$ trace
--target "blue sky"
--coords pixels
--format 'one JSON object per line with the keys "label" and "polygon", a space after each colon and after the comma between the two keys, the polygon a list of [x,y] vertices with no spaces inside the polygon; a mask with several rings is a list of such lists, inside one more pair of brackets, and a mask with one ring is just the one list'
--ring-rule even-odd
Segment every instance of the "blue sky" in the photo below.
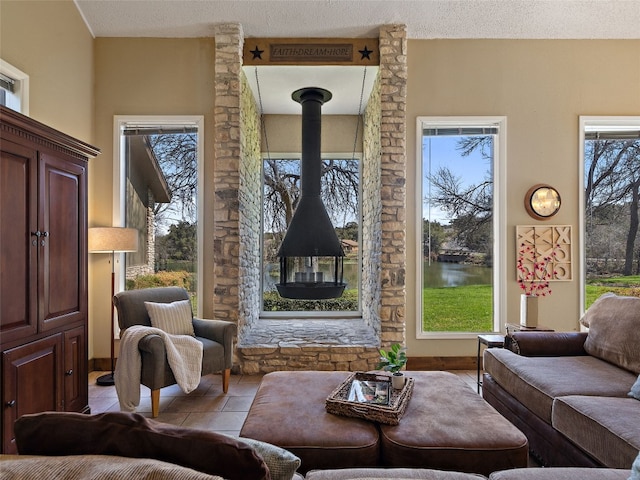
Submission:
{"label": "blue sky", "polygon": [[[475,150],[471,155],[463,157],[455,147],[461,136],[424,136],[423,140],[422,157],[423,164],[422,177],[422,196],[425,200],[429,193],[429,154],[431,158],[431,171],[435,173],[441,167],[448,167],[455,176],[461,179],[463,185],[477,184],[487,176],[490,167],[489,160],[483,158],[480,150]],[[448,224],[450,220],[444,211],[432,206],[429,218],[429,207],[427,202],[423,200],[423,218],[439,222],[443,224]]]}

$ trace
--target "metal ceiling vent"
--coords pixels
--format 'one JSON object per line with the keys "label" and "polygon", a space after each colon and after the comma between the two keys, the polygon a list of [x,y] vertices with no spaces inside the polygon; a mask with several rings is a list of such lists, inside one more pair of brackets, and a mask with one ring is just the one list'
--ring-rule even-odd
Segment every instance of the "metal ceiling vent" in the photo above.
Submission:
{"label": "metal ceiling vent", "polygon": [[283,298],[298,299],[322,299],[337,298],[341,296],[346,285],[343,281],[343,264],[344,252],[320,195],[322,162],[321,155],[321,106],[332,98],[332,94],[325,89],[310,87],[297,90],[292,94],[292,98],[302,105],[302,135],[301,188],[300,199],[278,253],[280,260],[280,283],[275,285],[279,293]]}

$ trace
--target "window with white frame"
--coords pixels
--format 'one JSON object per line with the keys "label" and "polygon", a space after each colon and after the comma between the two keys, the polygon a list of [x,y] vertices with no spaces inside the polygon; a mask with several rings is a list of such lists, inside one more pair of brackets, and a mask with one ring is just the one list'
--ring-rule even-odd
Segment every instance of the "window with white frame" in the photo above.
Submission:
{"label": "window with white frame", "polygon": [[29,115],[29,76],[17,68],[0,58],[0,104],[25,115]]}
{"label": "window with white frame", "polygon": [[581,249],[584,269],[581,306],[586,310],[602,293],[612,292],[622,295],[636,295],[640,285],[640,117],[581,117],[580,122],[581,181],[582,211],[581,219],[583,235]]}
{"label": "window with white frame", "polygon": [[[275,286],[279,282],[280,268],[277,253],[300,196],[300,177],[301,161],[299,155],[281,155],[267,155],[263,160],[263,207],[262,263],[263,267],[262,284],[262,317],[288,317],[295,311],[297,316],[346,316],[359,315],[360,307],[361,268],[360,173],[360,155],[322,155],[321,195],[325,206],[345,253],[344,264],[344,280],[347,285],[341,297],[327,300],[294,300],[280,297]],[[320,270],[328,266],[319,265]]]}
{"label": "window with white frame", "polygon": [[136,228],[139,236],[138,251],[125,254],[125,272],[121,272],[121,289],[143,288],[152,286],[173,285],[184,286],[191,295],[194,314],[202,310],[202,269],[201,196],[197,194],[201,191],[203,144],[202,137],[203,117],[173,116],[166,117],[136,116],[120,116],[115,119],[117,160],[115,164],[114,225]]}
{"label": "window with white frame", "polygon": [[417,123],[418,153],[420,157],[417,189],[419,201],[417,211],[418,221],[417,257],[419,262],[417,288],[419,320],[416,325],[418,338],[432,337],[438,335],[452,336],[501,330],[498,306],[502,301],[498,284],[504,276],[499,275],[503,266],[504,218],[499,193],[503,192],[506,124],[505,117],[419,117]]}

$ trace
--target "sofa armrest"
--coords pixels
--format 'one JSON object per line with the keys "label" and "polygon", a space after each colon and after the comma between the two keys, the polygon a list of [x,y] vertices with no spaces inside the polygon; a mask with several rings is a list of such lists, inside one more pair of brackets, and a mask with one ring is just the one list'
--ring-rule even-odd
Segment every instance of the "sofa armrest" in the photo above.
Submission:
{"label": "sofa armrest", "polygon": [[193,324],[195,335],[213,340],[223,345],[226,352],[231,352],[234,338],[237,330],[236,324],[228,321],[207,319],[193,318]]}
{"label": "sofa armrest", "polygon": [[511,334],[512,340],[512,348],[514,352],[524,356],[578,356],[587,354],[583,347],[587,336],[587,332],[515,332]]}

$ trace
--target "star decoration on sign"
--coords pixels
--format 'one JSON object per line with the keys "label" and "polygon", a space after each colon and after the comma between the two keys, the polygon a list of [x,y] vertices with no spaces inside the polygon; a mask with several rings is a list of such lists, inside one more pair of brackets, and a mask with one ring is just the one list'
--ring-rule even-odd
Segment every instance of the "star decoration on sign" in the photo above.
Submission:
{"label": "star decoration on sign", "polygon": [[365,46],[363,50],[359,50],[359,52],[361,55],[361,60],[366,59],[364,58],[371,60],[370,55],[372,52],[373,54],[373,50],[369,50],[365,44]]}
{"label": "star decoration on sign", "polygon": [[253,56],[253,59],[261,59],[262,61],[262,57],[261,56],[263,52],[264,54],[264,50],[259,50],[257,44],[253,51],[252,49],[250,52]]}

